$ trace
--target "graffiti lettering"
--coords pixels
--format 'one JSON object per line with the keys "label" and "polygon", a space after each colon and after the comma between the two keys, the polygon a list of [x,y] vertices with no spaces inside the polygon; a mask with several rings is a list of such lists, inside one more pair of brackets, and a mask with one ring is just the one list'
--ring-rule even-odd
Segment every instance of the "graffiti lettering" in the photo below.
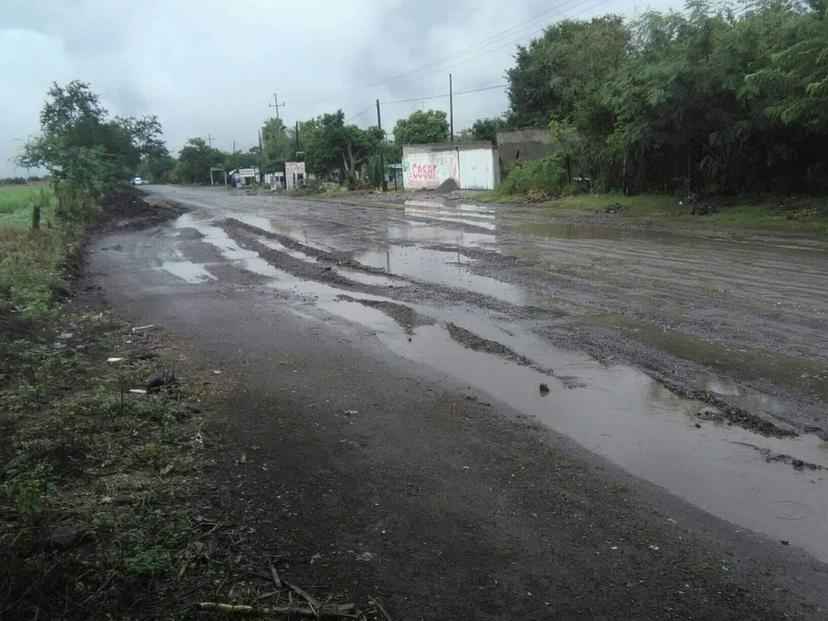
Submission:
{"label": "graffiti lettering", "polygon": [[413,164],[411,168],[411,177],[415,179],[431,179],[435,178],[436,174],[437,165],[433,164]]}

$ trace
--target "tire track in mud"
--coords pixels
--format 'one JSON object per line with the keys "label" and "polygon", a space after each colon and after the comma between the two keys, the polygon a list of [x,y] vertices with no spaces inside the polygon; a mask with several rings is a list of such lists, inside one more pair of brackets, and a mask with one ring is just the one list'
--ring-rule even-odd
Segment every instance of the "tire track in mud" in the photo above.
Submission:
{"label": "tire track in mud", "polygon": [[[345,259],[327,251],[305,245],[289,237],[264,230],[229,217],[218,224],[233,240],[249,250],[255,251],[272,266],[286,271],[297,277],[306,278],[352,291],[386,297],[392,288],[396,297],[405,296],[411,292],[386,285],[369,285],[353,281],[332,270],[332,264],[372,274],[396,277],[419,285],[418,280],[390,274],[384,270],[369,267],[351,259]],[[444,322],[422,314],[405,304],[390,300],[372,300],[341,294],[336,299],[357,303],[383,312],[400,325],[408,336],[412,336],[416,328],[423,325],[443,324],[451,338],[468,349],[497,356],[536,370],[550,376],[555,375],[553,370],[542,366],[498,342],[484,338],[451,322]],[[293,257],[277,249],[271,248],[256,239],[262,237],[273,239],[285,247],[313,257],[320,263],[316,263]],[[451,297],[463,297],[464,291],[429,284],[429,290],[442,289],[451,292]],[[561,375],[560,380],[570,388],[583,386],[575,378]],[[532,307],[523,307],[524,314],[535,316],[545,311]],[[416,301],[421,302],[423,296],[417,295]],[[478,296],[474,296],[475,305],[479,301]],[[513,309],[509,314],[515,314]]]}
{"label": "tire track in mud", "polygon": [[[394,300],[367,300],[345,294],[338,299],[357,303],[380,310],[396,321],[410,337],[419,325],[445,323],[416,312],[404,302],[437,306],[462,303],[501,314],[510,320],[523,319],[556,323],[561,320],[561,313],[532,306],[520,306],[489,296],[392,273],[360,263],[345,254],[341,255],[307,245],[287,236],[265,230],[232,218],[227,218],[217,223],[236,243],[259,254],[266,262],[295,276],[334,286],[355,294],[361,293],[387,298],[393,293]],[[739,407],[726,398],[708,391],[689,387],[680,381],[650,369],[648,374],[674,394],[706,403],[714,409],[700,411],[697,415],[700,420],[713,420],[735,425],[771,437],[796,436],[795,432],[781,427],[768,419]],[[553,370],[541,367],[529,359],[501,344],[479,336],[448,321],[445,326],[450,337],[468,349],[495,355],[552,376]],[[373,285],[357,282],[335,272],[334,266],[343,267],[373,275],[380,275],[411,283],[411,287],[400,288],[389,285]],[[315,262],[296,258],[262,243],[261,238],[273,239],[286,248],[316,258]],[[557,376],[568,388],[579,388],[584,386],[577,377]],[[572,336],[564,336],[564,343],[558,343],[561,339],[553,339],[561,346],[576,348],[587,343],[571,342]],[[592,356],[599,360],[603,357],[593,352]]]}
{"label": "tire track in mud", "polygon": [[[532,305],[522,306],[485,294],[393,273],[361,263],[351,258],[348,253],[333,253],[307,245],[287,236],[265,230],[232,218],[226,218],[217,223],[234,241],[257,253],[271,265],[297,276],[340,286],[351,291],[359,291],[373,295],[390,297],[389,292],[393,290],[395,299],[411,303],[426,303],[438,306],[449,304],[463,304],[498,313],[512,319],[548,320],[553,321],[562,317],[561,311],[543,309]],[[413,286],[403,288],[386,285],[372,285],[356,282],[334,272],[332,266],[346,268],[377,276],[383,276],[406,282]],[[289,249],[301,252],[329,265],[320,267],[311,262],[301,260],[263,244],[258,240],[263,237],[272,239]]]}
{"label": "tire track in mud", "polygon": [[449,335],[455,341],[472,350],[495,355],[512,361],[519,365],[532,368],[540,372],[551,376],[554,375],[554,370],[539,365],[527,357],[517,353],[499,342],[484,338],[464,328],[458,326],[451,322],[445,324]]}
{"label": "tire track in mud", "polygon": [[336,297],[340,300],[357,303],[367,307],[379,310],[394,319],[403,329],[408,336],[412,336],[416,328],[423,325],[433,325],[438,321],[419,313],[410,307],[403,304],[382,300],[370,300],[362,298],[357,298],[344,294]]}

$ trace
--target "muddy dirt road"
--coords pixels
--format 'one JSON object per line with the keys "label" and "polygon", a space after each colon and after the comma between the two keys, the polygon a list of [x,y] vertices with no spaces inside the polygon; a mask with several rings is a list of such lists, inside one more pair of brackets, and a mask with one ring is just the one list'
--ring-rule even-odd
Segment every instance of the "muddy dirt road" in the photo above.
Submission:
{"label": "muddy dirt road", "polygon": [[90,266],[110,301],[142,321],[153,322],[185,338],[237,386],[216,429],[255,465],[237,474],[239,497],[303,569],[320,580],[352,574],[355,593],[369,584],[385,591],[401,618],[497,618],[507,610],[541,619],[544,613],[625,616],[772,616],[779,607],[818,617],[825,609],[828,552],[828,245],[817,241],[707,237],[557,222],[539,209],[417,199],[406,204],[296,200],[196,188],[150,187],[151,198],[179,203],[190,211],[166,226],[105,236],[93,248]]}

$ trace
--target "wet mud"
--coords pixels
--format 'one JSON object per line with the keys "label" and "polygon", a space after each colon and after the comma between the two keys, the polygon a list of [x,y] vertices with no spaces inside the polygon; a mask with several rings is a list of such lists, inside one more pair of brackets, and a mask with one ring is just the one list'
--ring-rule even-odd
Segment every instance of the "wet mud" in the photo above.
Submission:
{"label": "wet mud", "polygon": [[554,375],[554,369],[544,369],[528,358],[513,351],[499,342],[480,337],[472,332],[449,322],[446,326],[449,336],[454,340],[475,351],[496,355],[515,362],[520,365],[531,367],[549,375]]}
{"label": "wet mud", "polygon": [[[279,301],[302,317],[321,317],[357,327],[361,340],[369,335],[400,358],[426,366],[565,435],[630,472],[728,521],[799,545],[819,558],[828,559],[828,511],[823,494],[828,448],[819,436],[825,431],[824,404],[799,391],[770,365],[763,367],[762,377],[719,373],[714,356],[692,360],[644,341],[640,323],[658,322],[668,334],[686,331],[703,343],[697,328],[704,326],[706,338],[730,326],[722,317],[735,311],[734,300],[706,280],[690,284],[704,268],[679,236],[617,235],[570,230],[565,238],[546,230],[541,244],[513,232],[512,221],[527,217],[522,211],[499,213],[489,207],[455,204],[344,208],[251,196],[229,206],[221,195],[189,190],[197,212],[182,218],[168,234],[171,245],[186,244],[178,263],[189,260],[217,280],[185,270],[176,276],[192,287],[233,287],[228,267],[199,258],[208,246],[237,268],[258,275],[257,294],[279,293]],[[747,329],[716,341],[735,358],[757,344],[756,335]],[[805,312],[800,339],[821,321],[812,290],[803,289],[798,312]],[[776,516],[780,503],[800,503],[810,508],[807,516],[793,521]],[[782,339],[779,319],[756,334]],[[745,316],[773,316],[761,305],[744,305]],[[602,323],[595,316],[623,316],[626,322]],[[819,383],[818,369],[800,380]],[[816,353],[823,346],[816,336],[808,346]],[[749,248],[745,262],[762,250]],[[666,278],[667,263],[678,280]]]}
{"label": "wet mud", "polygon": [[433,324],[434,320],[417,312],[410,307],[405,305],[385,300],[372,300],[361,298],[357,298],[342,294],[336,297],[340,300],[357,303],[367,307],[379,310],[386,314],[397,322],[404,330],[406,334],[413,335],[416,328],[420,326]]}

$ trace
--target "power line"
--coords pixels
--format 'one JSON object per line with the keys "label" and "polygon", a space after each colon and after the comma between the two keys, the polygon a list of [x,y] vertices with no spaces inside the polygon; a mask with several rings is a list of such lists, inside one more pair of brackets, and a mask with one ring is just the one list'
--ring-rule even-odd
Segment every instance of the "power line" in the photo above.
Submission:
{"label": "power line", "polygon": [[[379,102],[383,105],[387,105],[412,102],[429,100],[443,98],[448,98],[450,94],[445,94],[411,98],[386,102]],[[506,87],[508,85],[504,83],[496,85],[461,91],[455,91],[453,95],[461,95],[497,89]]]}
{"label": "power line", "polygon": [[[371,88],[388,82],[395,81],[400,78],[433,66],[437,66],[448,60],[464,55],[475,50],[489,45],[496,40],[525,28],[525,25],[533,22],[561,7],[555,7],[555,9],[548,9],[522,22],[488,37],[472,45],[418,67],[389,78],[388,78],[366,85],[365,88]],[[567,0],[564,5],[571,3],[576,0]]]}
{"label": "power line", "polygon": [[[352,94],[384,84],[391,82],[395,82],[401,78],[421,72],[432,67],[437,67],[449,61],[486,47],[527,27],[541,17],[546,16],[552,13],[558,17],[564,13],[563,6],[571,5],[567,10],[586,4],[589,0],[567,0],[554,9],[549,9],[540,13],[509,28],[494,34],[468,47],[405,72],[353,89],[337,92],[321,97],[309,99],[300,99],[299,102],[306,103],[329,100],[339,95]],[[454,64],[465,63],[512,44],[526,37],[526,32],[515,39],[510,40],[505,44],[466,59],[460,61]],[[601,0],[576,13],[577,15],[606,3],[609,0]],[[539,30],[534,31],[528,34],[532,37],[546,28],[548,22]],[[399,84],[405,83],[419,78],[412,78]]]}
{"label": "power line", "polygon": [[[538,36],[548,27],[545,25],[537,30],[508,41],[494,48],[485,51],[478,55],[466,59],[460,60],[447,67],[453,69],[463,64],[473,61],[500,50],[514,45],[527,36],[532,37]],[[565,16],[569,19],[579,16],[606,3],[609,0],[598,0],[598,1],[585,7],[580,11]],[[416,81],[422,80],[423,77],[418,76],[399,83],[395,84],[396,87]]]}
{"label": "power line", "polygon": [[364,115],[371,110],[374,106],[373,104],[355,115],[349,117],[349,120],[353,121],[359,118]]}

